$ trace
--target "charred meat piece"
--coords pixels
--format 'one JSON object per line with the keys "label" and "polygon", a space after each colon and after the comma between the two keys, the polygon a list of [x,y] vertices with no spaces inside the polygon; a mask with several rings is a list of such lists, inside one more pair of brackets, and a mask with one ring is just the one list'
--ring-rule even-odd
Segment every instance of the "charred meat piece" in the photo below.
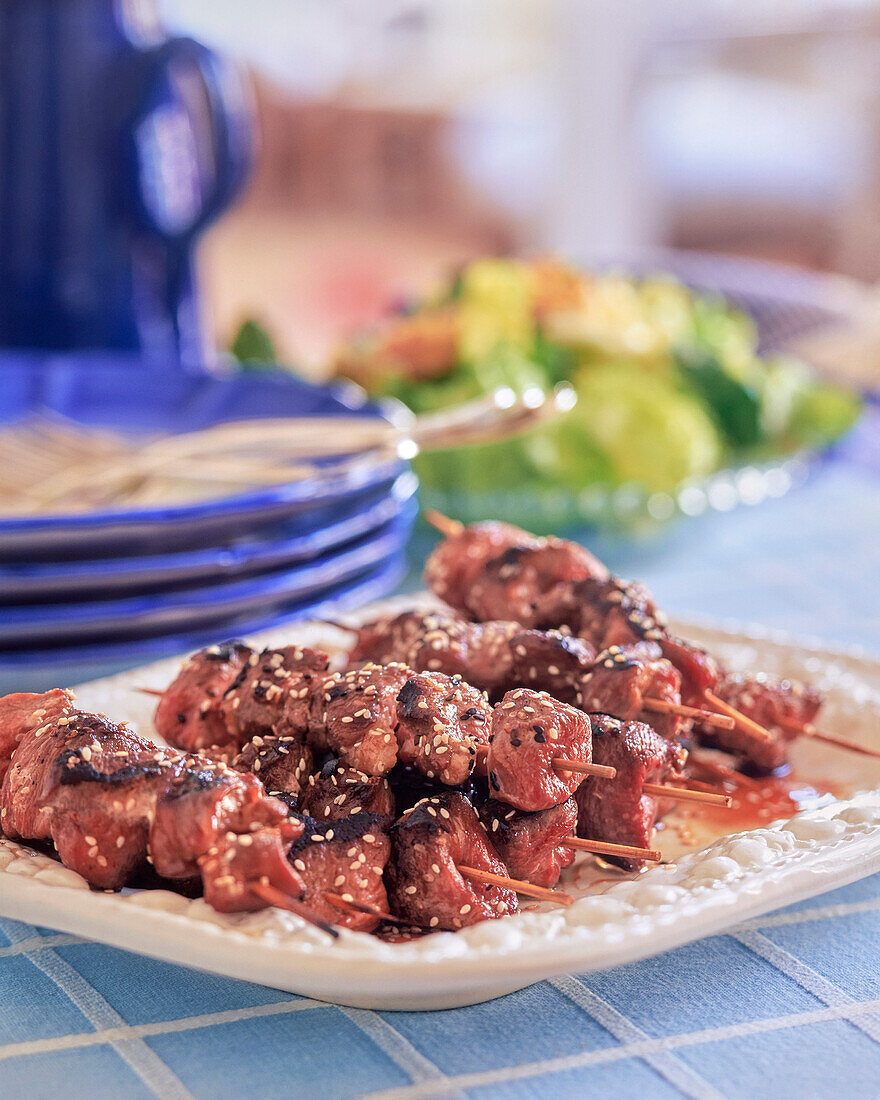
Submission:
{"label": "charred meat piece", "polygon": [[391,617],[385,617],[368,623],[357,629],[357,641],[348,655],[353,664],[364,662],[375,664],[387,664],[393,662],[405,663],[405,657],[414,641],[429,628],[429,624],[449,616],[443,612],[424,612],[413,610]]}
{"label": "charred meat piece", "polygon": [[565,839],[576,835],[578,809],[575,797],[571,798],[547,810],[531,813],[516,810],[503,801],[489,800],[480,808],[480,817],[495,848],[506,865],[511,876],[548,888],[552,887],[557,883],[562,870],[573,862],[576,853],[562,844]]}
{"label": "charred meat piece", "polygon": [[[603,715],[593,717],[593,758],[595,762],[617,768],[616,778],[610,782],[588,776],[575,794],[579,809],[577,834],[584,838],[645,848],[649,847],[659,807],[657,798],[643,794],[644,782],[661,783],[682,771],[686,757],[684,750],[663,738],[649,726],[638,722],[625,722]],[[638,869],[641,861],[618,857],[602,857],[628,870]]]}
{"label": "charred meat piece", "polygon": [[94,885],[108,889],[118,889],[147,856],[147,838],[157,798],[181,768],[180,754],[148,742],[100,717],[71,710],[25,734],[19,742],[0,791],[0,821],[7,837],[53,841],[64,864],[80,873]]}
{"label": "charred meat piece", "polygon": [[252,654],[236,678],[225,691],[221,708],[231,740],[240,747],[254,737],[272,733],[304,740],[308,727],[313,692],[329,663],[326,653],[295,645]]}
{"label": "charred meat piece", "polygon": [[395,800],[388,782],[384,777],[372,776],[341,764],[336,760],[330,760],[319,772],[308,777],[300,800],[301,812],[319,821],[334,821],[363,812],[372,813],[378,819],[389,823],[395,812]]}
{"label": "charred meat piece", "polygon": [[221,707],[223,695],[242,670],[253,652],[248,646],[234,641],[209,647],[194,654],[184,663],[177,677],[164,692],[157,707],[154,720],[156,732],[170,744],[189,751],[195,751],[214,746],[231,747],[232,741]]}
{"label": "charred meat piece", "polygon": [[594,663],[596,651],[586,640],[558,630],[531,630],[518,633],[511,638],[510,645],[512,664],[508,684],[511,688],[518,686],[546,692],[560,701],[573,705],[578,704],[578,684]]}
{"label": "charred meat piece", "polygon": [[559,627],[569,603],[572,584],[590,578],[605,578],[608,571],[587,551],[576,543],[556,538],[535,539],[533,545],[509,547],[487,563],[467,594],[466,609],[469,616],[479,621],[504,619],[518,622],[525,628]]}
{"label": "charred meat piece", "polygon": [[709,729],[697,726],[694,732],[701,742],[734,754],[753,771],[760,773],[772,772],[787,763],[787,744],[815,719],[822,705],[822,696],[818,691],[796,680],[775,680],[762,674],[754,676],[727,674],[716,689],[718,696],[773,734],[771,741],[763,741],[743,733],[737,728],[733,730]]}
{"label": "charred meat piece", "polygon": [[577,790],[583,778],[581,774],[557,769],[553,763],[554,758],[561,757],[584,763],[591,763],[591,720],[587,714],[552,698],[548,693],[517,689],[508,693],[494,709],[487,763],[491,795],[518,809],[531,812],[548,809],[565,801]]}
{"label": "charred meat piece", "polygon": [[[435,779],[429,779],[423,772],[411,765],[399,764],[388,774],[388,781],[396,803],[396,811],[398,816],[424,799],[439,796],[448,792],[448,787]],[[485,775],[475,774],[459,787],[459,790],[476,808],[489,798],[488,780]],[[481,770],[485,771],[485,760]]]}
{"label": "charred meat piece", "polygon": [[188,761],[185,770],[174,778],[157,800],[149,840],[151,858],[157,872],[167,878],[187,878],[198,872],[198,859],[217,843],[219,837],[225,833],[245,834],[255,832],[267,826],[276,826],[287,817],[288,808],[284,802],[267,796],[259,780],[251,774],[243,774],[223,766],[198,769],[196,761]]}
{"label": "charred meat piece", "polygon": [[402,763],[414,765],[430,779],[436,779],[449,786],[457,786],[465,782],[474,770],[478,749],[487,743],[492,711],[484,695],[458,678],[432,672],[412,676],[403,685],[399,693],[397,705],[399,758]]}
{"label": "charred meat piece", "polygon": [[457,791],[421,801],[406,812],[390,830],[392,854],[385,874],[392,913],[425,928],[452,931],[484,920],[497,918],[518,911],[516,895],[509,890],[470,881],[457,870],[460,864],[506,877],[508,870],[492,846],[471,804]]}
{"label": "charred meat piece", "polygon": [[0,785],[11,762],[14,753],[25,734],[32,733],[41,726],[53,724],[57,718],[74,707],[74,698],[69,692],[59,689],[53,689],[44,693],[15,693],[0,697]]}
{"label": "charred meat piece", "polygon": [[303,822],[286,819],[274,828],[265,828],[253,833],[224,833],[198,861],[204,885],[204,900],[219,912],[253,911],[266,908],[267,902],[250,887],[257,884],[271,885],[293,899],[300,900],[306,892],[305,882],[287,858],[291,844],[303,834]]}
{"label": "charred meat piece", "polygon": [[312,724],[310,728],[310,742],[318,749],[330,749],[348,765],[369,775],[384,775],[396,764],[398,756],[397,723],[397,697],[406,680],[414,674],[407,666],[395,663],[382,666],[369,664],[362,668],[325,677],[315,698]]}
{"label": "charred meat piece", "polygon": [[391,848],[389,838],[377,816],[365,811],[340,820],[318,822],[308,817],[303,820],[304,832],[291,848],[288,857],[293,867],[302,878],[305,886],[304,903],[313,913],[329,921],[357,931],[370,932],[378,926],[379,920],[372,915],[344,909],[331,903],[324,895],[328,892],[339,894],[344,901],[355,902],[384,912],[388,911],[388,899],[383,879]]}
{"label": "charred meat piece", "polygon": [[252,773],[258,777],[267,791],[272,795],[281,794],[295,797],[299,795],[305,782],[314,769],[314,755],[311,747],[290,737],[283,737],[270,734],[263,736],[258,735],[248,742],[232,762],[232,767],[239,772]]}
{"label": "charred meat piece", "polygon": [[519,628],[516,623],[506,622],[475,623],[443,610],[427,612],[406,612],[392,619],[379,620],[362,628],[350,656],[352,661],[367,659],[377,663],[396,661],[404,663],[416,671],[442,672],[448,675],[459,675],[477,688],[491,692],[508,681],[511,659],[508,643],[510,638]]}
{"label": "charred meat piece", "polygon": [[[459,534],[442,539],[427,559],[424,571],[425,581],[433,592],[456,610],[466,613],[469,593],[487,563],[507,549],[516,546],[529,547],[538,541],[534,536],[517,527],[508,524],[489,521],[464,527]],[[512,618],[506,614],[501,618]]]}
{"label": "charred meat piece", "polygon": [[645,699],[655,699],[676,704],[680,702],[680,674],[671,663],[662,657],[660,648],[654,643],[643,643],[627,646],[613,646],[599,654],[593,668],[581,677],[578,704],[586,712],[612,715],[624,721],[640,720],[649,724],[666,739],[676,739],[681,731],[682,719],[674,714],[643,713]]}

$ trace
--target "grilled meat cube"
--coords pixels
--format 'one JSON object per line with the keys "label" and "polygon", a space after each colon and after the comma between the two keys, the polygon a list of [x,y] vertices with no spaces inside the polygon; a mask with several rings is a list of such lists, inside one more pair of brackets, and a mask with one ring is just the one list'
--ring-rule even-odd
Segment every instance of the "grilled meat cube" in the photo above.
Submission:
{"label": "grilled meat cube", "polygon": [[411,642],[404,659],[414,670],[428,672],[441,672],[449,676],[459,676],[481,691],[493,692],[509,681],[512,662],[509,641],[519,628],[516,623],[501,621],[473,623],[452,616],[439,614],[425,618],[425,629]]}
{"label": "grilled meat cube", "polygon": [[442,539],[427,559],[424,571],[425,580],[431,590],[448,604],[459,611],[466,612],[468,595],[486,564],[509,547],[533,545],[538,539],[519,528],[508,524],[489,521],[465,526],[460,534]]}
{"label": "grilled meat cube", "polygon": [[505,888],[471,882],[456,869],[462,865],[506,876],[507,868],[494,850],[472,806],[460,793],[451,791],[439,796],[425,799],[403,814],[390,830],[392,854],[385,874],[391,910],[403,919],[426,928],[452,931],[484,920],[497,918],[518,911],[516,895]]}
{"label": "grilled meat cube", "polygon": [[787,763],[787,746],[817,716],[822,704],[822,696],[818,691],[796,680],[775,680],[764,675],[727,674],[717,688],[718,696],[773,734],[771,741],[763,741],[744,733],[740,729],[726,730],[696,726],[694,731],[700,741],[733,754],[754,771],[768,774]]}
{"label": "grilled meat cube", "polygon": [[598,655],[594,667],[581,677],[577,705],[586,712],[612,715],[624,721],[643,720],[668,740],[677,738],[681,731],[682,719],[676,715],[655,714],[643,715],[645,700],[651,698],[678,704],[680,700],[681,675],[671,663],[662,657],[660,648],[654,643],[643,643],[627,646],[613,646]]}
{"label": "grilled meat cube", "polygon": [[[680,773],[686,758],[684,750],[663,738],[649,726],[638,722],[625,722],[602,714],[593,717],[593,758],[594,762],[615,767],[618,775],[610,782],[588,776],[575,794],[579,810],[577,834],[584,838],[645,848],[649,847],[658,811],[658,798],[644,794],[642,789],[645,782],[661,783]],[[618,857],[602,857],[628,870],[638,869],[641,861]]]}
{"label": "grilled meat cube", "polygon": [[221,765],[198,768],[198,760],[191,760],[180,774],[175,776],[157,800],[149,840],[152,861],[158,873],[166,878],[187,878],[198,872],[198,858],[218,843],[218,838],[227,833],[248,834],[267,826],[276,826],[287,817],[288,807],[284,802],[267,796],[260,782],[254,775],[241,773]]}
{"label": "grilled meat cube", "polygon": [[375,664],[387,664],[393,662],[405,663],[405,657],[412,643],[427,629],[426,622],[434,618],[441,619],[446,613],[423,612],[414,610],[401,613],[396,616],[377,619],[357,629],[357,639],[349,654],[349,659],[353,664],[364,662]]}
{"label": "grilled meat cube", "polygon": [[665,632],[659,640],[659,644],[664,657],[678,670],[681,676],[681,701],[687,705],[699,708],[705,706],[704,692],[708,690],[714,692],[721,676],[721,671],[716,661],[711,655],[701,648]]}
{"label": "grilled meat cube", "polygon": [[256,911],[267,907],[267,902],[248,888],[253,884],[260,883],[272,886],[294,899],[301,899],[306,891],[305,882],[288,860],[288,852],[292,843],[302,835],[303,823],[296,820],[286,820],[271,828],[265,828],[253,833],[223,833],[198,861],[204,885],[204,900],[219,912]]}
{"label": "grilled meat cube", "polygon": [[157,733],[170,744],[189,751],[196,751],[213,746],[232,747],[232,741],[221,707],[223,694],[242,671],[253,651],[247,646],[234,641],[209,647],[194,654],[184,663],[177,677],[164,692],[155,711],[154,725]]}
{"label": "grilled meat cube", "polygon": [[159,793],[167,786],[179,765],[180,754],[148,742],[98,716],[71,711],[22,736],[0,790],[0,822],[7,837],[53,841],[64,864],[79,872],[96,886],[109,889],[119,888],[146,857],[149,825]]}
{"label": "grilled meat cube", "polygon": [[585,640],[557,630],[530,630],[517,633],[510,640],[512,663],[508,684],[510,688],[518,686],[546,692],[555,698],[571,705],[577,705],[579,681],[595,662],[595,649]]}
{"label": "grilled meat cube", "polygon": [[0,697],[0,785],[11,762],[13,754],[24,736],[45,725],[50,725],[65,712],[73,709],[74,704],[73,695],[60,689],[53,689],[44,693],[15,693]]}
{"label": "grilled meat cube", "polygon": [[272,733],[304,740],[309,722],[313,690],[326,670],[329,662],[326,653],[295,645],[253,654],[223,695],[221,710],[226,722],[230,740],[240,747],[254,737]]}
{"label": "grilled meat cube", "polygon": [[561,871],[573,862],[576,853],[561,843],[568,837],[576,835],[578,809],[576,799],[572,797],[551,809],[530,813],[515,810],[506,803],[490,799],[479,809],[480,817],[495,848],[507,867],[511,876],[548,888],[553,887],[558,882]]}
{"label": "grilled meat cube", "polygon": [[565,610],[569,605],[571,585],[588,578],[606,578],[607,570],[587,551],[576,543],[556,538],[538,539],[530,546],[511,546],[487,563],[467,594],[466,609],[469,616],[479,621],[504,619],[518,622],[525,628],[557,627],[562,623]]}
{"label": "grilled meat cube", "polygon": [[305,783],[300,802],[301,812],[319,821],[334,821],[363,812],[373,813],[380,820],[393,819],[395,811],[395,800],[387,779],[383,777],[371,776],[341,764],[332,758],[317,774],[310,775]]}
{"label": "grilled meat cube", "polygon": [[474,770],[478,749],[487,743],[492,711],[484,695],[458,678],[432,672],[411,676],[400,689],[397,706],[399,758],[402,763],[414,765],[430,779],[436,779],[449,786],[457,786],[465,782]]}
{"label": "grilled meat cube", "polygon": [[398,757],[397,724],[397,695],[413,671],[403,664],[373,665],[369,664],[360,669],[336,674],[324,679],[316,695],[309,741],[318,749],[330,749],[348,765],[369,775],[384,775],[394,766]]}
{"label": "grilled meat cube", "polygon": [[552,761],[557,757],[591,763],[591,721],[589,715],[554,699],[546,693],[517,689],[506,694],[493,712],[487,763],[491,795],[518,809],[530,812],[548,809],[565,801],[576,791],[584,777],[579,773],[557,770]]}
{"label": "grilled meat cube", "polygon": [[314,754],[311,747],[292,738],[270,734],[263,736],[258,735],[248,742],[231,763],[235,770],[256,775],[270,794],[281,794],[295,797],[299,795],[306,780],[314,769]]}
{"label": "grilled meat cube", "polygon": [[328,892],[339,894],[346,901],[351,901],[387,912],[388,902],[383,876],[391,849],[390,840],[376,814],[361,812],[340,820],[317,822],[311,818],[304,818],[304,832],[291,848],[288,857],[305,884],[304,903],[313,913],[330,921],[357,931],[369,932],[378,926],[379,920],[372,915],[346,910],[331,903],[324,895]]}

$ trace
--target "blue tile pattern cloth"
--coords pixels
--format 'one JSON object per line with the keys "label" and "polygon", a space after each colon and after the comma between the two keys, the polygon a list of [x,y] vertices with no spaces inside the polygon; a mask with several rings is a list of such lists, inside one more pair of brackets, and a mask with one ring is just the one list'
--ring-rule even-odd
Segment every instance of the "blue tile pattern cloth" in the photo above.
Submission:
{"label": "blue tile pattern cloth", "polygon": [[[726,1097],[866,1097],[880,1094],[880,875],[642,963],[549,981],[487,1004],[448,1012],[386,1013],[335,1007],[266,988],[203,974],[9,920],[0,920],[0,1096],[7,1098],[79,1097],[320,1098],[379,1097],[400,1100],[434,1097],[513,1098],[573,1096]],[[880,417],[875,410],[843,451],[820,468],[805,488],[776,503],[688,525],[651,547],[603,547],[614,567],[645,578],[662,604],[681,614],[734,617],[880,651]]]}

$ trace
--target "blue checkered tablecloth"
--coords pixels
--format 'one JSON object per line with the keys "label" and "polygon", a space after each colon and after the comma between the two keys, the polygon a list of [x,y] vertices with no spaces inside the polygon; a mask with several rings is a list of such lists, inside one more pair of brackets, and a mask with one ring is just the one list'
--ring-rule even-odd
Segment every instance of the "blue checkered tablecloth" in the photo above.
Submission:
{"label": "blue checkered tablecloth", "polygon": [[[0,1097],[292,1097],[349,1098],[620,1096],[756,1097],[876,1097],[880,1090],[880,875],[656,958],[605,972],[567,976],[474,1008],[428,1013],[385,1013],[334,1007],[273,990],[188,970],[0,918]],[[880,651],[880,415],[875,411],[835,459],[822,465],[805,488],[779,502],[689,524],[649,547],[601,546],[615,569],[645,578],[662,604],[681,615],[728,616]]]}

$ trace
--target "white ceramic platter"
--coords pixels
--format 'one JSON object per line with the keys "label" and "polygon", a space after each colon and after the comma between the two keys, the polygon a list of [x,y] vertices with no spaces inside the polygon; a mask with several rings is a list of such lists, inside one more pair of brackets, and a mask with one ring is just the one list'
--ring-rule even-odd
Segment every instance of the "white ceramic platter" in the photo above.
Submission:
{"label": "white ceramic platter", "polygon": [[[453,933],[441,933],[404,943],[387,943],[367,935],[343,931],[335,942],[291,914],[274,909],[255,914],[224,917],[203,903],[160,890],[111,894],[92,892],[81,877],[23,846],[0,839],[0,913],[170,961],[351,1006],[385,1009],[434,1009],[478,1003],[552,976],[628,963],[717,932],[779,906],[807,898],[880,870],[880,762],[801,739],[793,751],[794,771],[804,786],[832,792],[790,818],[724,836],[729,828],[718,815],[703,819],[692,807],[657,834],[662,850],[673,861],[631,877],[598,870],[589,859],[567,870],[561,885],[578,899],[568,908],[545,906]],[[812,681],[828,693],[822,728],[880,746],[880,661],[863,654],[828,650],[813,642],[798,642],[750,630],[678,624],[679,631],[709,646],[733,667],[799,676]],[[79,705],[128,721],[150,736],[152,701],[132,688],[165,686],[176,671],[176,661],[166,661],[78,688]],[[345,636],[324,625],[308,624],[258,641],[297,641],[337,648]],[[388,604],[363,612],[367,618],[388,609]]]}

